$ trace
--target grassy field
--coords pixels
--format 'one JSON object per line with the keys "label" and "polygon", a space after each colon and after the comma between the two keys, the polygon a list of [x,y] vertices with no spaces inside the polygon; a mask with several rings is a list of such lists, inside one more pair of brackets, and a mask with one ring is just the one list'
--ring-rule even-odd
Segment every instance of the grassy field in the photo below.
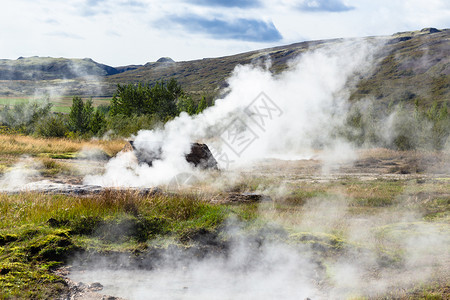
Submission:
{"label": "grassy field", "polygon": [[[52,111],[57,112],[65,113],[69,113],[72,102],[73,96],[63,96],[65,97],[50,98],[50,102],[53,104]],[[39,99],[36,100],[32,97],[0,97],[0,108],[7,106],[13,106],[18,104],[27,103],[34,101],[39,101]],[[110,105],[111,97],[92,97],[93,102],[93,106],[96,107],[100,105]],[[89,99],[89,97],[82,97],[83,101]]]}
{"label": "grassy field", "polygon": [[67,164],[63,160],[79,158],[83,150],[93,150],[97,151],[97,155],[101,154],[106,157],[112,157],[123,148],[124,142],[123,140],[104,141],[100,140],[96,141],[78,141],[67,139],[52,139],[34,138],[29,136],[15,135],[0,135],[0,174],[11,170],[11,168],[25,157],[31,157],[40,162],[40,172],[44,175],[54,175],[71,173]]}
{"label": "grassy field", "polygon": [[[104,190],[101,194],[82,196],[57,195],[38,193],[0,194],[0,299],[55,299],[55,295],[67,293],[69,288],[64,280],[52,271],[65,265],[75,253],[125,253],[138,256],[146,254],[154,248],[178,247],[182,248],[207,247],[202,237],[213,237],[214,243],[226,242],[226,238],[221,235],[230,220],[239,223],[245,235],[253,236],[253,241],[275,240],[279,243],[307,247],[325,274],[320,286],[325,289],[333,285],[334,266],[344,259],[360,260],[370,254],[365,281],[377,280],[392,271],[394,284],[405,274],[413,278],[394,289],[370,295],[362,293],[349,294],[345,299],[448,299],[450,295],[450,277],[437,266],[449,248],[450,224],[450,176],[444,173],[430,174],[424,172],[415,174],[377,174],[371,177],[355,175],[350,172],[330,177],[315,174],[311,165],[314,161],[284,163],[284,167],[274,166],[278,173],[271,170],[245,170],[238,176],[226,172],[213,174],[196,186],[175,193],[165,192],[145,195],[136,191]],[[109,156],[115,155],[123,146],[123,141],[100,141],[80,142],[61,139],[37,139],[20,136],[0,136],[1,171],[6,172],[25,152],[44,163],[39,172],[49,179],[75,175],[61,158],[70,161],[78,152],[88,147],[100,149]],[[263,193],[271,196],[271,201],[257,203],[215,204],[210,200],[225,197],[230,193]],[[378,150],[364,152],[363,162],[374,157],[384,159],[418,157],[418,153]],[[424,280],[415,280],[413,274],[424,272],[430,255],[435,262],[432,276]],[[409,259],[413,252],[415,258],[413,268]],[[405,240],[416,245],[411,248],[405,246]],[[441,165],[437,158],[441,154],[429,153]],[[448,268],[448,261],[443,261],[443,266]],[[407,271],[397,274],[398,269]]]}

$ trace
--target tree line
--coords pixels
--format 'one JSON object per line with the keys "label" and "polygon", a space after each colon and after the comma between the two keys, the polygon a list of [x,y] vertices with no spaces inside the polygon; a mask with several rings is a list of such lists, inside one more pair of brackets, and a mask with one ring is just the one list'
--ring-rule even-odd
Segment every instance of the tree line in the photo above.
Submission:
{"label": "tree line", "polygon": [[184,92],[182,88],[174,78],[166,82],[162,81],[152,84],[129,84],[119,85],[109,105],[102,105],[94,107],[92,99],[84,100],[77,96],[73,97],[69,114],[51,112],[52,104],[48,100],[19,104],[12,106],[5,106],[0,112],[0,121],[2,132],[7,132],[48,137],[89,138],[96,136],[112,135],[117,137],[121,136],[125,137],[136,133],[141,129],[152,129],[176,117],[183,111],[191,115],[200,113],[213,103],[202,96],[200,100],[195,101],[191,96]]}
{"label": "tree line", "polygon": [[[83,100],[79,97],[73,97],[72,105],[68,114],[52,112],[52,104],[47,101],[36,102],[7,106],[0,110],[0,133],[15,133],[47,137],[86,138],[110,136],[111,137],[127,137],[143,129],[153,129],[176,117],[183,112],[192,115],[198,114],[214,103],[208,100],[203,96],[196,102],[189,94],[185,93],[176,80],[172,79],[166,82],[162,81],[151,84],[130,84],[118,85],[109,105],[102,105],[94,107],[92,99]],[[382,107],[373,102],[360,101],[353,104],[346,116],[346,121],[334,134],[351,142],[360,147],[371,146],[380,146],[397,150],[430,149],[442,150],[450,144],[450,116],[446,102],[435,102],[427,108],[420,107],[417,100],[415,106],[399,105],[389,105],[389,107]],[[318,145],[325,141],[318,141]]]}

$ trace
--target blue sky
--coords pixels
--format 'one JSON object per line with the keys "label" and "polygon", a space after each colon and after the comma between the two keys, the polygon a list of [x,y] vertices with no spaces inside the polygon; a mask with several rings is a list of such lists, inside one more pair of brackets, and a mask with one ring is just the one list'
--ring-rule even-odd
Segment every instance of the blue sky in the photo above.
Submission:
{"label": "blue sky", "polygon": [[400,31],[415,30],[427,27],[450,28],[450,1],[443,0],[259,0],[66,0],[3,0],[0,15],[0,58],[16,59],[20,56],[88,57],[100,62],[115,66],[133,64],[144,64],[167,55],[177,61],[229,55],[247,51],[308,40],[376,35],[388,35]]}

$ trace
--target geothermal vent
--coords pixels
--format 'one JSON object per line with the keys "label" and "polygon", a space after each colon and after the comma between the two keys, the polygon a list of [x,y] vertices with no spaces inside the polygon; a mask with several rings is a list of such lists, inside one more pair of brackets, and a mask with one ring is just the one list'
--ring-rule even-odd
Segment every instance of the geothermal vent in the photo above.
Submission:
{"label": "geothermal vent", "polygon": [[[203,169],[218,169],[217,162],[206,144],[196,143],[191,143],[191,149],[189,153],[185,155],[186,161],[196,167]],[[125,145],[122,151],[133,151],[139,163],[145,163],[151,166],[155,160],[160,160],[162,156],[162,152],[161,147],[156,147],[152,149],[146,149],[136,148],[133,141],[128,141]]]}

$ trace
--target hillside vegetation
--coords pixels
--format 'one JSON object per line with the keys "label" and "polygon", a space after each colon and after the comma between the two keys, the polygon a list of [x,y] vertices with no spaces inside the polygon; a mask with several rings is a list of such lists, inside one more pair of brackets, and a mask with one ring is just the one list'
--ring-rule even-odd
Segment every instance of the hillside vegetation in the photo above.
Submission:
{"label": "hillside vegetation", "polygon": [[[226,80],[237,65],[262,62],[270,58],[272,65],[270,69],[273,73],[278,73],[288,68],[288,61],[308,51],[346,40],[340,38],[332,40],[310,41],[217,58],[206,58],[198,60],[175,62],[169,58],[164,58],[142,65],[123,66],[115,68],[100,64],[88,59],[42,58],[23,58],[16,60],[0,60],[0,96],[16,97],[33,95],[38,90],[45,91],[49,89],[53,92],[64,95],[112,96],[116,90],[117,84],[123,84],[143,82],[153,84],[161,80],[176,79],[186,91],[194,95],[216,95],[227,85]],[[436,100],[440,102],[450,100],[450,59],[448,55],[450,48],[450,29],[437,30],[431,27],[419,31],[398,33],[389,36],[361,38],[356,40],[376,40],[385,45],[375,59],[374,69],[361,77],[356,89],[351,96],[352,101],[370,96],[386,104],[393,103],[419,101],[421,106],[427,106]]]}

